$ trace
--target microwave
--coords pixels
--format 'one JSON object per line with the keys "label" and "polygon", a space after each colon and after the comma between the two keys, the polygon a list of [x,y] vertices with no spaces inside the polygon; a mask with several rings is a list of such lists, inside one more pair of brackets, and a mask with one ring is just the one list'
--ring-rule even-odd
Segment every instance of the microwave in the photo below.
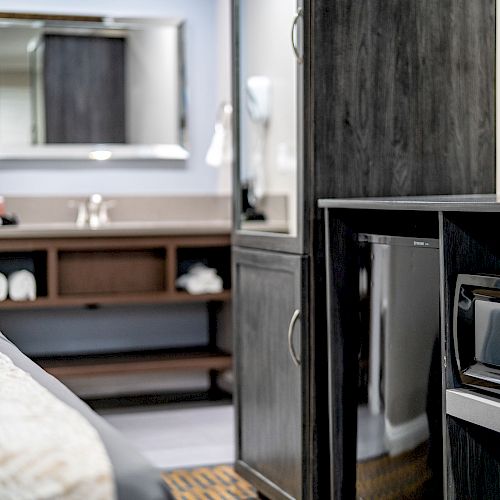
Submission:
{"label": "microwave", "polygon": [[455,356],[458,368],[460,381],[463,385],[500,395],[500,276],[458,274],[454,299],[453,330]]}

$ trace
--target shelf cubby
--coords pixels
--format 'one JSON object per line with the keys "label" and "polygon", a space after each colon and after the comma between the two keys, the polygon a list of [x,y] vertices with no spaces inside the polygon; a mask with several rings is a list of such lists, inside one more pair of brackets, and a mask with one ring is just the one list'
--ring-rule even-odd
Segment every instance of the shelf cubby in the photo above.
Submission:
{"label": "shelf cubby", "polygon": [[230,246],[217,246],[207,247],[185,246],[179,246],[176,250],[176,263],[177,261],[176,278],[188,272],[192,265],[200,263],[210,268],[216,269],[218,275],[222,278],[224,290],[229,290],[231,286],[231,255]]}
{"label": "shelf cubby", "polygon": [[135,294],[159,292],[166,292],[166,248],[158,248],[103,249],[85,250],[64,250],[58,252],[58,293],[61,297],[91,295],[126,294]]}
{"label": "shelf cubby", "polygon": [[37,288],[37,297],[46,297],[48,292],[47,267],[47,251],[41,250],[35,250],[33,251],[9,251],[0,253],[0,272],[7,276],[16,271],[22,270],[26,270],[32,273],[35,277]]}

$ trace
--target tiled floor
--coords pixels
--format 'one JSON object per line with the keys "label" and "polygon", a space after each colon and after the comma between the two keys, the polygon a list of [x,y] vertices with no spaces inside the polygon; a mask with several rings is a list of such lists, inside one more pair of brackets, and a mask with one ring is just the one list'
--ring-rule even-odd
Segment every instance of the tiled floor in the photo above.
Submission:
{"label": "tiled floor", "polygon": [[104,418],[126,436],[153,464],[162,469],[167,469],[231,463],[234,461],[234,418],[232,405],[195,406],[179,408],[159,407],[143,409],[123,409],[100,411]]}

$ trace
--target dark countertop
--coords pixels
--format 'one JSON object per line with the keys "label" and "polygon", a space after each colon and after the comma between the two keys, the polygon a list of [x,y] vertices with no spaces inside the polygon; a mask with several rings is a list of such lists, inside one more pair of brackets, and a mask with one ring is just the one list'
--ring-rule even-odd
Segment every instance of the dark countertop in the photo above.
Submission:
{"label": "dark countertop", "polygon": [[428,211],[483,212],[500,212],[500,202],[494,194],[487,194],[483,195],[451,195],[429,196],[401,197],[360,198],[342,199],[320,199],[318,203],[320,208],[335,209],[396,210]]}

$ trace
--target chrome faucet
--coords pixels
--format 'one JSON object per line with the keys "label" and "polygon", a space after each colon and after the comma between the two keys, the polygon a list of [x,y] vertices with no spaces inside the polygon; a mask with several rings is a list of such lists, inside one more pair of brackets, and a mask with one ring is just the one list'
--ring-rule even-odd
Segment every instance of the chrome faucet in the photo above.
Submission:
{"label": "chrome faucet", "polygon": [[70,206],[77,206],[78,210],[77,214],[76,225],[81,228],[88,226],[92,229],[96,229],[104,225],[109,222],[109,216],[108,209],[116,205],[114,200],[104,201],[102,195],[98,194],[92,194],[85,202],[71,202]]}

